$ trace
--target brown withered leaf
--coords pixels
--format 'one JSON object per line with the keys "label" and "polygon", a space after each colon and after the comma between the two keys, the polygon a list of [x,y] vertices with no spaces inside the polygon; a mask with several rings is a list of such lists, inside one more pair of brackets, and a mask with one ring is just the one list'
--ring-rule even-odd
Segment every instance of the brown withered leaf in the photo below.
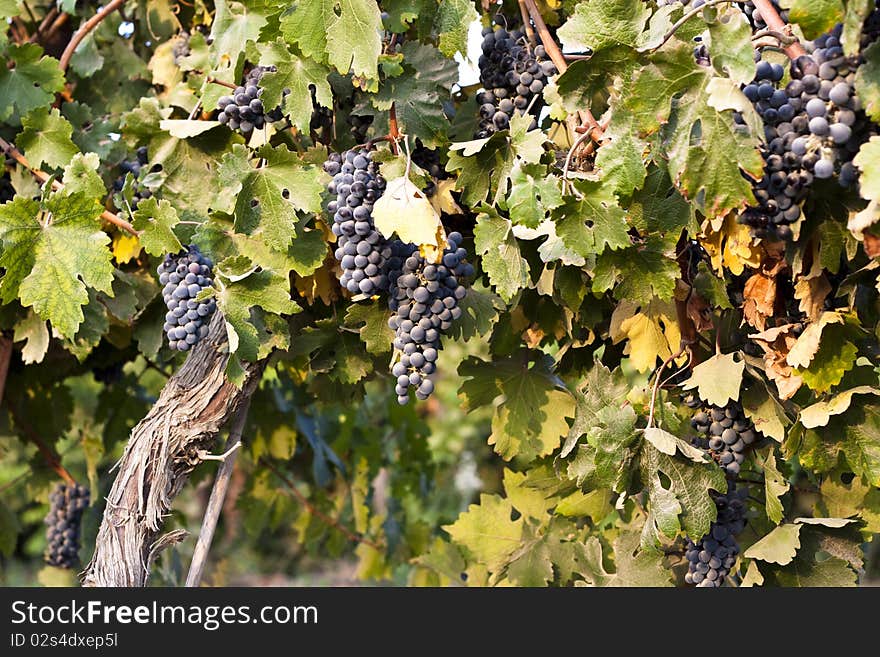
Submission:
{"label": "brown withered leaf", "polygon": [[743,293],[744,297],[743,310],[746,321],[757,330],[762,331],[767,328],[767,319],[774,316],[777,296],[777,277],[787,266],[785,260],[768,257],[762,263],[762,267],[746,281]]}
{"label": "brown withered leaf", "polygon": [[814,278],[801,278],[795,285],[795,290],[794,294],[795,298],[799,300],[799,309],[804,312],[811,322],[816,321],[823,312],[825,300],[832,290],[832,287],[824,275]]}
{"label": "brown withered leaf", "polygon": [[790,399],[803,384],[802,378],[794,373],[794,369],[786,361],[788,354],[797,342],[797,337],[793,332],[796,324],[787,324],[762,331],[762,332],[748,336],[764,350],[764,360],[765,372],[770,380],[775,383],[781,399]]}

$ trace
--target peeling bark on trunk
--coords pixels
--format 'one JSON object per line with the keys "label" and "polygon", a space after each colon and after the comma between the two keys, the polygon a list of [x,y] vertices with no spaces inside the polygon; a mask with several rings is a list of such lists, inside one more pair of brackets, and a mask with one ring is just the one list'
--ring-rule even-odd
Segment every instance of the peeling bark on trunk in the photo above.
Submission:
{"label": "peeling bark on trunk", "polygon": [[212,319],[208,336],[196,346],[184,364],[168,382],[150,411],[133,429],[125,452],[116,467],[117,476],[109,493],[93,556],[82,576],[83,586],[141,587],[146,585],[153,560],[161,550],[184,539],[187,532],[180,530],[160,536],[163,521],[194,468],[201,462],[200,452],[211,450],[223,425],[232,418],[256,388],[265,363],[245,364],[246,378],[240,390],[224,376],[228,358],[225,324],[219,311]]}

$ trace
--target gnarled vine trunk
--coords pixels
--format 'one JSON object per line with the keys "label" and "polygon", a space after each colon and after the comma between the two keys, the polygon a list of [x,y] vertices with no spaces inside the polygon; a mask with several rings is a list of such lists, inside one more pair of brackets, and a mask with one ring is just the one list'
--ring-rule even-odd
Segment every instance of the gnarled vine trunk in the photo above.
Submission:
{"label": "gnarled vine trunk", "polygon": [[208,336],[198,344],[184,364],[167,383],[149,413],[134,427],[122,458],[116,467],[117,476],[109,493],[93,556],[82,576],[83,586],[145,586],[149,576],[150,567],[158,551],[185,538],[186,532],[180,530],[160,536],[161,527],[172,503],[207,450],[211,450],[222,427],[252,394],[257,385],[265,363],[247,364],[244,384],[240,390],[226,378],[225,371],[229,357],[225,326],[221,313],[217,312],[211,322]]}

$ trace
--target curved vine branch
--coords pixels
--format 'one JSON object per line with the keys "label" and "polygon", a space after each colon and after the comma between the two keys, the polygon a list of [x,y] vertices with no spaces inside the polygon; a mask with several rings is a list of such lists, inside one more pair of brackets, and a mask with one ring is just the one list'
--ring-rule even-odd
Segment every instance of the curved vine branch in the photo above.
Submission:
{"label": "curved vine branch", "polygon": [[[560,74],[564,73],[568,68],[568,64],[563,54],[553,38],[534,0],[523,0],[547,54],[553,62]],[[599,141],[603,132],[601,127],[589,109],[577,110],[581,124],[589,126],[588,133],[594,141]]]}
{"label": "curved vine branch", "polygon": [[307,510],[326,524],[340,532],[353,542],[362,543],[368,545],[377,550],[384,550],[383,546],[362,535],[356,533],[343,525],[337,520],[325,514],[318,509],[299,491],[291,480],[273,464],[264,458],[260,458],[260,464],[266,467],[274,473],[285,485],[297,499]]}
{"label": "curved vine branch", "polygon": [[46,443],[39,435],[27,419],[11,404],[7,404],[9,411],[14,423],[21,429],[26,439],[34,444],[37,448],[47,465],[51,469],[69,485],[73,485],[77,482],[62,464],[58,456]]}
{"label": "curved vine branch", "polygon": [[[32,167],[22,153],[10,143],[0,137],[0,149],[30,171],[40,182],[45,183],[49,180],[50,176],[46,172]],[[138,236],[141,234],[130,223],[110,211],[104,210],[101,215],[102,219],[124,230],[134,236]],[[63,184],[56,179],[52,179],[52,188],[57,191],[63,189]]]}
{"label": "curved vine branch", "polygon": [[124,5],[125,0],[112,0],[88,20],[80,26],[78,30],[73,34],[70,41],[63,52],[59,61],[59,65],[62,71],[66,71],[74,52],[83,39],[92,31],[109,15]]}

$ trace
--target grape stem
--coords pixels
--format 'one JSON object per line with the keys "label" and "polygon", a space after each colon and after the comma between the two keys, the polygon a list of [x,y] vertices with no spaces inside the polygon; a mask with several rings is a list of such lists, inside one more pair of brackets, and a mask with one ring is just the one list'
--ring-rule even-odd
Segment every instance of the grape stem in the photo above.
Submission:
{"label": "grape stem", "polygon": [[69,485],[75,485],[76,481],[61,463],[59,458],[55,453],[42,439],[30,423],[25,419],[21,415],[12,404],[7,403],[7,407],[12,417],[14,423],[23,431],[24,437],[35,445],[50,469],[51,469]]}
{"label": "grape stem", "polygon": [[289,477],[282,472],[273,464],[265,458],[261,458],[259,462],[275,474],[285,485],[303,506],[313,515],[321,520],[329,526],[336,529],[348,538],[352,542],[362,543],[367,545],[378,551],[384,551],[383,546],[362,535],[356,533],[343,525],[337,520],[323,513],[308,500],[296,487]]}
{"label": "grape stem", "polygon": [[85,37],[92,31],[108,16],[124,5],[125,0],[112,0],[86,22],[82,24],[79,28],[72,36],[70,41],[65,48],[59,61],[59,65],[62,72],[66,71],[75,50]]}
{"label": "grape stem", "polygon": [[196,587],[200,585],[212,541],[225,500],[230,480],[234,470],[235,464],[247,418],[250,402],[249,397],[242,405],[231,428],[226,444],[226,454],[222,461],[213,485],[185,583],[185,587]]}
{"label": "grape stem", "polygon": [[[560,74],[564,73],[567,69],[568,65],[564,56],[552,36],[534,0],[522,0],[526,6],[547,54],[553,62]],[[584,109],[577,112],[580,123],[589,127],[588,133],[594,141],[599,141],[603,132],[597,121],[589,109]]]}
{"label": "grape stem", "polygon": [[391,149],[394,155],[397,155],[399,150],[397,142],[400,136],[395,103],[392,102],[389,112],[389,134],[391,145]]}
{"label": "grape stem", "polygon": [[518,0],[518,4],[524,29],[526,34],[527,39],[530,46],[534,47],[536,43],[535,37],[535,33],[530,20],[528,10],[524,0]]}
{"label": "grape stem", "polygon": [[650,50],[656,51],[668,42],[682,26],[692,18],[698,15],[705,9],[714,5],[734,2],[736,0],[707,0],[704,4],[692,9],[684,14],[670,29],[664,36],[661,42]]}
{"label": "grape stem", "polygon": [[[793,38],[791,26],[783,20],[770,0],[753,0],[753,3],[760,13],[769,30],[781,33]],[[800,42],[795,38],[794,42],[786,45],[783,49],[790,59],[794,60],[799,57],[807,54]]]}
{"label": "grape stem", "polygon": [[[50,179],[50,175],[45,172],[31,166],[22,153],[10,143],[0,137],[0,149],[30,171],[40,182],[45,183]],[[130,223],[117,215],[106,210],[101,213],[101,218],[110,223],[115,225],[136,237],[141,234]],[[63,184],[52,177],[52,189],[56,191],[64,188]]]}
{"label": "grape stem", "polygon": [[234,90],[238,87],[234,84],[220,80],[210,76],[206,77],[206,82],[214,84],[225,87]]}
{"label": "grape stem", "polygon": [[54,19],[58,16],[59,12],[58,8],[56,6],[52,6],[46,14],[42,21],[37,28],[35,32],[31,37],[31,41],[36,41],[50,25]]}

